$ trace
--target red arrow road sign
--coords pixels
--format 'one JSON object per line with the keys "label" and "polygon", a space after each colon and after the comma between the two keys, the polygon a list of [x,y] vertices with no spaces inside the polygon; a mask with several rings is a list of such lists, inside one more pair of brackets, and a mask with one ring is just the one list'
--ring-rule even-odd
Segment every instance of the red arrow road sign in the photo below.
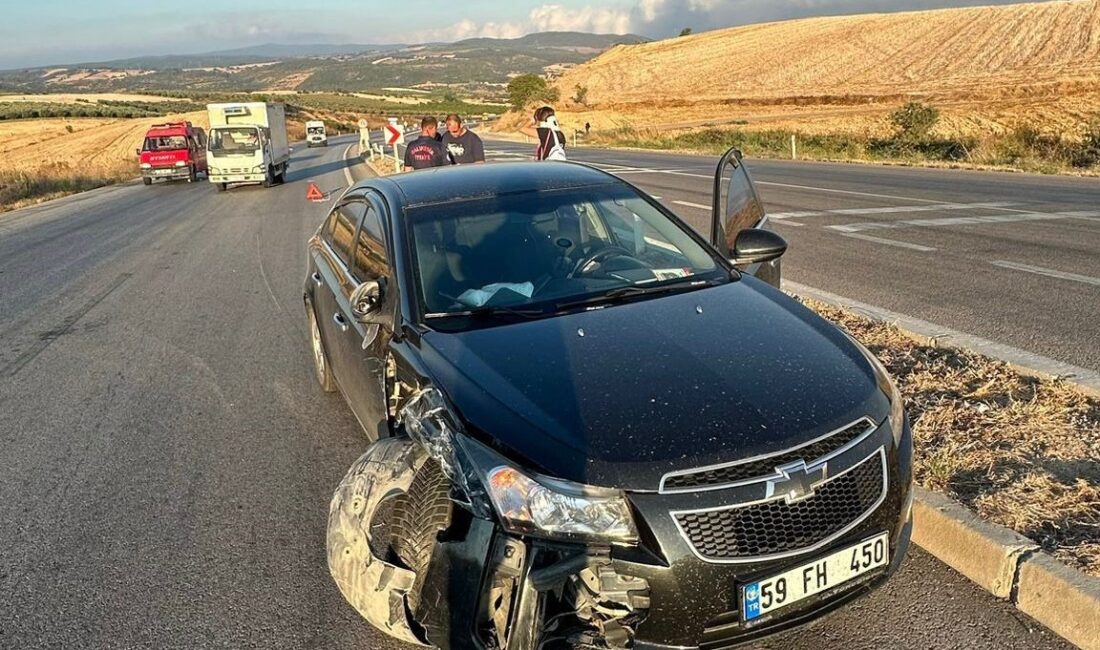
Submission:
{"label": "red arrow road sign", "polygon": [[386,124],[385,127],[389,132],[389,136],[387,140],[387,145],[394,145],[401,139],[403,135],[402,131],[397,128],[391,124]]}

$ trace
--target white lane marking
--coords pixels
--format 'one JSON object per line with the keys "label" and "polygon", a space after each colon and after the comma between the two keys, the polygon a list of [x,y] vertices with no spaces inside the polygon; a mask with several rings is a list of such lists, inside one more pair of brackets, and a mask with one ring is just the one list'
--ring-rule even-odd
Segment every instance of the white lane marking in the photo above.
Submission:
{"label": "white lane marking", "polygon": [[891,246],[924,252],[931,252],[936,250],[935,248],[906,242],[853,233],[846,233],[842,236],[885,245]]}
{"label": "white lane marking", "polygon": [[1046,213],[1022,212],[1017,214],[995,215],[968,217],[953,217],[929,219],[902,220],[887,222],[876,222],[858,223],[826,226],[827,228],[848,233],[867,230],[888,229],[895,229],[911,227],[937,227],[982,224],[1071,219],[1100,216],[1100,211],[1083,211],[1079,212]]}
{"label": "white lane marking", "polygon": [[661,200],[662,198],[661,196],[651,195],[649,196],[655,200]]}
{"label": "white lane marking", "polygon": [[1025,272],[1066,280],[1078,282],[1095,286],[1100,286],[1100,278],[1082,275],[1049,269],[1009,261],[999,260],[989,262],[992,264],[999,267]]}
{"label": "white lane marking", "polygon": [[767,215],[770,219],[781,220],[792,218],[797,218],[819,216],[827,213],[817,211],[794,211],[790,212],[770,213]]}
{"label": "white lane marking", "polygon": [[[356,183],[350,171],[350,166],[346,164],[343,169],[349,188]],[[351,150],[355,143],[351,143],[346,149],[343,156],[345,163],[349,162],[349,155]]]}
{"label": "white lane marking", "polygon": [[665,174],[674,172],[679,170],[653,169],[624,169],[616,172],[618,174],[633,174],[656,173],[663,173]]}
{"label": "white lane marking", "polygon": [[673,199],[672,203],[683,206],[693,208],[704,210],[708,212],[712,210],[712,206],[705,205],[686,201],[674,200]]}
{"label": "white lane marking", "polygon": [[784,225],[796,227],[802,227],[806,225],[806,224],[799,222],[787,220],[778,220],[775,225]]}
{"label": "white lane marking", "polygon": [[887,214],[894,213],[940,211],[982,209],[987,209],[1011,206],[1017,203],[997,202],[995,203],[973,203],[969,204],[955,203],[947,203],[912,206],[896,206],[865,208],[839,209],[826,211],[831,214],[842,215]]}
{"label": "white lane marking", "polygon": [[1006,362],[1026,371],[1071,379],[1075,383],[1094,395],[1100,395],[1100,372],[1062,362],[1017,348],[875,306],[850,299],[828,292],[784,279],[782,283],[783,290],[854,311],[874,319],[895,324],[904,329],[935,340],[937,347],[948,346],[975,351]]}

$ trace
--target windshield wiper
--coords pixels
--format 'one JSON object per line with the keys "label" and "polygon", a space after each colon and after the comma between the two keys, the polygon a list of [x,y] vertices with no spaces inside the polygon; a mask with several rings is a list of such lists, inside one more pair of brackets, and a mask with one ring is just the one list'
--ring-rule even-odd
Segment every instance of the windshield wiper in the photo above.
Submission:
{"label": "windshield wiper", "polygon": [[425,319],[432,319],[456,317],[487,317],[498,318],[504,316],[512,316],[527,319],[532,319],[547,315],[547,311],[542,309],[520,309],[504,306],[494,306],[486,305],[467,310],[450,312],[430,313],[425,315]]}
{"label": "windshield wiper", "polygon": [[616,288],[600,294],[579,300],[557,303],[558,310],[564,310],[577,307],[601,304],[610,304],[640,296],[688,291],[713,286],[721,282],[716,280],[690,280],[649,286],[645,285],[632,285]]}

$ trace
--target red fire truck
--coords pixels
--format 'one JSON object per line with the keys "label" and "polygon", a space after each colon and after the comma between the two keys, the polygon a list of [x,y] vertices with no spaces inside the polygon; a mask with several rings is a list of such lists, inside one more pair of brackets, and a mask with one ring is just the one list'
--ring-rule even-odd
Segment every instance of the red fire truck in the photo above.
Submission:
{"label": "red fire truck", "polygon": [[199,174],[207,174],[206,137],[205,131],[200,127],[193,126],[190,122],[174,122],[150,126],[145,136],[143,145],[137,152],[139,157],[142,176],[145,185],[151,185],[154,179],[186,179],[190,182],[194,182]]}

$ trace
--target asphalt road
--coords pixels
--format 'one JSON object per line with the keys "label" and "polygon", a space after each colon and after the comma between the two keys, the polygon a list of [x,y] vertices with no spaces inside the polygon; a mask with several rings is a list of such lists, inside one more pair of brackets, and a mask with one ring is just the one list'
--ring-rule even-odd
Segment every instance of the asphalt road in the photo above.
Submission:
{"label": "asphalt road", "polygon": [[[763,160],[748,160],[748,166],[777,230],[790,242],[790,251],[783,261],[785,279],[1092,370],[1100,370],[1100,179],[968,171]],[[569,150],[569,158],[603,167],[658,197],[684,220],[709,233],[709,206],[716,158],[668,153],[580,148]],[[530,158],[532,145],[494,140],[487,148],[494,159]]]}
{"label": "asphalt road", "polygon": [[[323,538],[332,489],[365,446],[365,438],[340,398],[321,393],[311,373],[301,295],[305,261],[304,242],[330,206],[304,200],[307,180],[316,180],[325,192],[337,192],[346,184],[340,146],[295,152],[290,184],[269,189],[248,186],[219,195],[210,184],[120,185],[0,216],[0,539],[0,648],[399,648],[371,629],[342,599],[327,572]],[[806,631],[763,647],[1033,650],[1069,648],[1066,643],[917,549],[890,586]],[[796,241],[789,266],[798,270],[808,242]]]}

